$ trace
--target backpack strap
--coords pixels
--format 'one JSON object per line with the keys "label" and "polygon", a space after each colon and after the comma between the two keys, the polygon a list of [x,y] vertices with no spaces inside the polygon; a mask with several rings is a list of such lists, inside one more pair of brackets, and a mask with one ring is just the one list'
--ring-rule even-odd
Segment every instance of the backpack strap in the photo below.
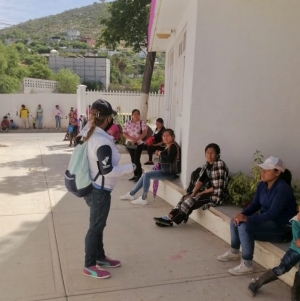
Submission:
{"label": "backpack strap", "polygon": [[[100,175],[101,174],[100,169],[99,161],[97,161],[98,171],[97,175],[96,176],[93,181],[95,182],[98,178]],[[102,175],[102,176],[101,190],[105,189],[104,188],[104,176]]]}

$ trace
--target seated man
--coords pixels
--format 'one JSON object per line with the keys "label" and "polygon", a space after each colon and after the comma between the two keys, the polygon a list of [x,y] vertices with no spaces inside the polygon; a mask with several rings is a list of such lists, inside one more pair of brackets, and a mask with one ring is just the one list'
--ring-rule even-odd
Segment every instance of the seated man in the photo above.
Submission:
{"label": "seated man", "polygon": [[6,131],[6,133],[9,129],[9,121],[7,117],[8,116],[4,116],[2,121],[1,124],[1,129],[2,131]]}
{"label": "seated man", "polygon": [[161,217],[154,217],[157,226],[165,227],[168,226],[173,226],[173,222],[179,225],[182,221],[187,222],[188,218],[192,211],[201,207],[206,210],[210,206],[222,205],[227,196],[227,187],[229,175],[228,168],[225,163],[225,162],[220,159],[220,149],[218,145],[214,143],[212,143],[206,146],[205,151],[206,163],[201,170],[197,181],[191,193],[183,196],[179,203],[173,208],[169,214]]}

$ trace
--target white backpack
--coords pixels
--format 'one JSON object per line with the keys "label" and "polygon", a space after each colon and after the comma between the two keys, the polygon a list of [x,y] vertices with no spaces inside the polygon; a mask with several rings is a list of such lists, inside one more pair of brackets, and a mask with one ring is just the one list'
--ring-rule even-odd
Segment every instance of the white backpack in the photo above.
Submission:
{"label": "white backpack", "polygon": [[[68,169],[65,173],[65,185],[68,191],[72,193],[78,197],[83,197],[87,195],[92,191],[93,187],[93,182],[95,182],[100,174],[100,170],[94,179],[91,179],[89,170],[89,166],[87,150],[88,143],[84,143],[82,144],[78,144],[75,148],[71,156],[70,163],[69,161]],[[102,189],[104,186],[104,177],[102,177]],[[100,164],[97,162],[98,166]]]}

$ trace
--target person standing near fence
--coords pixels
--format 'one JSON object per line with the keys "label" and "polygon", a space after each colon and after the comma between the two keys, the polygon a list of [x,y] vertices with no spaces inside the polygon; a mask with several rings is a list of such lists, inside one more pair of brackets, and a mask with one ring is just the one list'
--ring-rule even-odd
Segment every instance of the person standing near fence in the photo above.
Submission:
{"label": "person standing near fence", "polygon": [[142,169],[140,160],[142,151],[144,147],[144,143],[142,139],[147,135],[147,127],[146,123],[142,120],[140,120],[140,112],[137,108],[132,111],[132,119],[126,122],[123,128],[123,135],[126,139],[126,146],[131,158],[131,162],[136,165],[136,169],[134,172],[134,177],[131,178],[130,181],[138,182],[142,174]]}
{"label": "person standing near fence", "polygon": [[23,124],[25,129],[29,129],[29,119],[28,121],[29,114],[29,110],[24,106],[26,105],[22,104],[20,109],[19,112],[19,117],[21,118],[22,124]]}
{"label": "person standing near fence", "polygon": [[43,127],[43,110],[40,104],[39,104],[37,109],[36,111],[37,127],[38,129],[42,129]]}
{"label": "person standing near fence", "polygon": [[62,112],[59,107],[59,105],[56,105],[55,108],[54,112],[56,124],[56,129],[61,128],[61,120]]}

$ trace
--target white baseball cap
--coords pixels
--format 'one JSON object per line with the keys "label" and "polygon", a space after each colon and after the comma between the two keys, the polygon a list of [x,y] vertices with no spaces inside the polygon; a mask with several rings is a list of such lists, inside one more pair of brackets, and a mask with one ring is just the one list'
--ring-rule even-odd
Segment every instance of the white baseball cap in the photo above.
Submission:
{"label": "white baseball cap", "polygon": [[261,164],[257,164],[257,166],[261,167],[263,169],[268,170],[275,169],[279,170],[283,172],[285,171],[285,165],[281,159],[272,156],[268,158]]}

